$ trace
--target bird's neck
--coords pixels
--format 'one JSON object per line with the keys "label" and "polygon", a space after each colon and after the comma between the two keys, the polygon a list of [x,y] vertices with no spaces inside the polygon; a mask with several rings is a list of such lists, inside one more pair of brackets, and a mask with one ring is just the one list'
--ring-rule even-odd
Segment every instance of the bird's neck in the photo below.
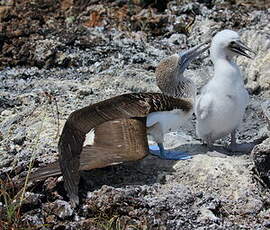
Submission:
{"label": "bird's neck", "polygon": [[228,62],[233,63],[233,58],[232,54],[231,54],[224,48],[213,46],[210,49],[210,57],[214,65],[216,65],[216,63],[224,62]]}
{"label": "bird's neck", "polygon": [[217,79],[221,80],[225,85],[227,83],[232,84],[243,84],[243,80],[239,67],[231,60],[233,59],[223,58],[219,58],[214,61],[214,78]]}
{"label": "bird's neck", "polygon": [[210,56],[212,61],[214,65],[215,74],[214,77],[222,78],[223,77],[227,77],[225,78],[232,77],[236,77],[233,75],[237,75],[240,74],[239,68],[238,67],[233,61],[233,56],[225,48],[213,45],[213,46],[210,47]]}
{"label": "bird's neck", "polygon": [[192,100],[195,100],[196,94],[197,92],[196,87],[194,83],[191,79],[187,78],[182,75],[174,79],[174,81],[170,82],[171,83],[167,85],[169,86],[164,90],[161,89],[163,93],[173,97],[180,98],[184,98]]}

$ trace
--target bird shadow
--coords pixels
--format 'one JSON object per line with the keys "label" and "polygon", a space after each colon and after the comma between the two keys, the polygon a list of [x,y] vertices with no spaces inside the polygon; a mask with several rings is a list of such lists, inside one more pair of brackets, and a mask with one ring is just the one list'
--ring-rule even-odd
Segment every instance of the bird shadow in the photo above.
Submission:
{"label": "bird shadow", "polygon": [[262,142],[262,141],[263,140],[259,139],[251,142],[247,142],[239,144],[238,146],[245,146],[244,150],[240,151],[232,151],[226,146],[217,144],[212,146],[211,148],[208,148],[207,145],[199,143],[194,143],[184,144],[173,149],[176,150],[180,150],[181,148],[181,151],[186,152],[192,156],[200,154],[205,154],[209,156],[218,157],[240,156],[243,155],[250,154],[253,148],[258,144]]}
{"label": "bird shadow", "polygon": [[[144,159],[133,162],[128,162],[103,168],[95,169],[87,171],[80,171],[81,176],[79,188],[80,199],[84,200],[87,196],[87,193],[98,190],[105,185],[117,188],[124,188],[128,186],[139,186],[146,185],[150,186],[156,184],[166,184],[167,180],[167,175],[173,175],[176,170],[174,167],[180,160],[165,160],[149,154]],[[207,155],[211,157],[226,157],[243,155],[248,153],[236,153],[228,151],[223,145],[214,145],[214,149],[210,150],[200,142],[192,141],[189,143],[182,143],[176,147],[169,150],[179,150],[182,152],[186,152],[193,157],[197,155]],[[67,201],[66,193],[63,189],[64,187],[62,183],[57,186],[57,190],[61,196],[63,196]],[[193,159],[183,160],[188,165]],[[254,145],[262,142],[261,141],[254,141]]]}
{"label": "bird shadow", "polygon": [[173,167],[178,161],[172,160],[165,160],[150,154],[143,159],[139,161],[133,162],[128,162],[117,165],[114,165],[103,168],[98,169],[94,169],[90,171],[82,171],[81,174],[80,188],[82,193],[88,191],[93,191],[98,189],[105,185],[116,187],[123,187],[131,185],[151,185],[157,183],[164,184],[166,181],[166,175],[171,174],[175,171]]}
{"label": "bird shadow", "polygon": [[211,156],[214,151],[215,154],[216,152],[218,157],[222,157],[233,156],[250,155],[252,151],[255,146],[261,144],[264,140],[268,138],[268,136],[267,135],[263,135],[261,136],[256,138],[251,141],[246,142],[242,142],[236,145],[237,150],[231,150],[225,145],[217,144],[212,147],[212,149],[209,149],[206,144],[196,143],[184,144],[180,146],[179,147],[184,151],[188,151],[190,155],[205,154]]}
{"label": "bird shadow", "polygon": [[[143,159],[135,162],[129,162],[98,169],[94,169],[89,171],[82,171],[81,174],[80,189],[82,194],[86,194],[86,192],[95,190],[99,189],[104,185],[116,187],[123,187],[131,185],[152,185],[156,183],[165,184],[166,182],[166,175],[174,174],[172,173],[175,172],[174,165],[179,162],[176,160],[165,160],[158,157],[150,154]],[[232,152],[222,145],[214,145],[210,151],[207,146],[200,143],[196,143],[185,143],[169,150],[179,150],[185,152],[189,154],[193,157],[200,154],[204,154],[213,157],[219,157],[223,158],[233,156],[238,156],[248,154],[247,152]],[[247,144],[254,146],[259,142],[255,141]],[[192,159],[184,161],[190,161]]]}

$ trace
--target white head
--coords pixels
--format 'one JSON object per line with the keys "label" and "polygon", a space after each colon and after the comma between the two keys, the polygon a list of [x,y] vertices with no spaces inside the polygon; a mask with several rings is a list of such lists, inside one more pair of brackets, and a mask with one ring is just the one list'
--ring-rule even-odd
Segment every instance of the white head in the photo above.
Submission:
{"label": "white head", "polygon": [[244,44],[241,42],[240,37],[238,33],[234,31],[226,29],[217,33],[213,38],[210,49],[210,53],[211,59],[212,60],[214,64],[216,60],[220,58],[231,60],[233,56],[238,55],[242,55],[251,58],[245,51],[254,52]]}

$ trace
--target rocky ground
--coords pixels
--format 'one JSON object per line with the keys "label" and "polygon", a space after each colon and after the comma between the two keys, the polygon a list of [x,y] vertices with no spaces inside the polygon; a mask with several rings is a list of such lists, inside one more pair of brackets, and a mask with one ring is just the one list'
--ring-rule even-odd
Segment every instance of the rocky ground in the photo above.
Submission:
{"label": "rocky ground", "polygon": [[[27,0],[14,1],[0,1],[0,177],[1,181],[0,200],[0,229],[12,229],[12,225],[20,229],[62,229],[233,229],[270,229],[270,150],[269,125],[269,105],[267,101],[270,97],[270,5],[267,0],[253,2],[236,0],[160,1],[107,1],[83,0],[78,1],[66,0],[51,1]],[[163,58],[204,41],[223,28],[230,28],[239,32],[243,41],[258,54],[252,60],[241,57],[237,58],[237,62],[241,67],[251,98],[243,123],[239,130],[238,142],[263,142],[255,147],[250,154],[232,154],[213,157],[209,156],[207,150],[196,137],[194,130],[194,119],[182,131],[166,135],[166,147],[185,150],[192,154],[193,159],[182,161],[166,161],[149,155],[142,161],[114,166],[82,173],[82,180],[80,185],[82,202],[79,208],[73,209],[67,201],[61,177],[33,183],[27,190],[19,212],[14,215],[7,215],[13,207],[18,209],[12,195],[15,191],[7,190],[9,178],[21,178],[27,174],[29,167],[38,168],[58,159],[57,142],[64,123],[69,114],[74,110],[109,97],[129,92],[159,92],[155,82],[154,72],[158,62]],[[194,61],[186,72],[196,83],[199,89],[209,80],[213,72],[210,60],[206,57]],[[223,146],[229,141],[225,138],[216,143]]]}

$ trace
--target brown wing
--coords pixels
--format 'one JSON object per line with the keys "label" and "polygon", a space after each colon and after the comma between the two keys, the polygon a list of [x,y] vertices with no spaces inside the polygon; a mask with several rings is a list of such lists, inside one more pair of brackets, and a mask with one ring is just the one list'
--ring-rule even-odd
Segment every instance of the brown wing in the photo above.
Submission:
{"label": "brown wing", "polygon": [[[88,170],[96,168],[100,168],[119,163],[138,160],[144,158],[149,153],[146,132],[146,119],[144,118],[122,119],[105,122],[95,128],[95,136],[93,145],[90,145],[83,147],[80,158],[80,170]],[[39,169],[32,174],[29,179],[32,180],[40,180],[52,176],[57,176],[61,174],[59,163],[58,161],[43,168]]]}
{"label": "brown wing", "polygon": [[[188,112],[192,109],[192,105],[190,102],[180,99],[174,98],[158,93],[143,93],[139,94],[125,94],[85,107],[72,113],[71,114],[66,122],[61,135],[58,146],[60,156],[59,159],[60,167],[63,174],[64,182],[69,197],[73,205],[79,204],[78,193],[80,155],[82,151],[83,143],[85,139],[85,135],[92,129],[102,124],[107,121],[109,121],[126,118],[146,117],[149,113],[157,111],[167,111],[175,109],[181,109]],[[86,151],[92,154],[93,148]],[[101,150],[96,148],[97,153]]]}
{"label": "brown wing", "polygon": [[122,119],[111,121],[105,122],[97,127],[95,131],[94,145],[85,146],[82,150],[80,160],[80,170],[89,170],[95,168],[101,168],[109,165],[123,163],[121,162],[133,161],[141,159],[145,157],[149,152],[146,131],[146,118],[142,119]]}

